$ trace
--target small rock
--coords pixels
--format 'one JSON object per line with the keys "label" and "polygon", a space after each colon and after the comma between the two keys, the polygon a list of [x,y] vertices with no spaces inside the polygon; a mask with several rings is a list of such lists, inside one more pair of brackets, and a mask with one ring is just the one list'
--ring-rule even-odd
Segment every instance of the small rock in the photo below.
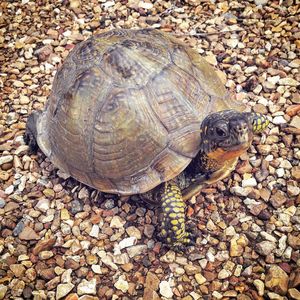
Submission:
{"label": "small rock", "polygon": [[238,45],[239,41],[238,39],[232,38],[233,39],[228,39],[226,42],[226,43],[230,48],[234,48]]}
{"label": "small rock", "polygon": [[61,219],[62,220],[69,220],[70,218],[70,217],[69,213],[67,209],[63,208],[60,213]]}
{"label": "small rock", "polygon": [[250,187],[245,187],[235,186],[231,188],[232,193],[238,196],[243,196],[245,197],[249,195],[249,194],[252,190],[252,188]]}
{"label": "small rock", "polygon": [[229,270],[223,269],[218,273],[218,279],[222,280],[227,278],[231,276],[231,272],[227,271]]}
{"label": "small rock", "polygon": [[32,252],[34,255],[38,255],[41,251],[48,250],[52,249],[56,241],[56,237],[52,237],[52,238],[41,240],[36,244],[32,251]]}
{"label": "small rock", "polygon": [[79,200],[74,200],[71,202],[71,206],[70,210],[73,215],[77,214],[79,212],[83,211],[83,205],[81,201]]}
{"label": "small rock", "polygon": [[147,250],[147,246],[145,245],[137,245],[130,247],[126,249],[128,254],[130,258],[132,258],[138,255],[140,255],[146,251]]}
{"label": "small rock", "polygon": [[147,224],[146,224],[144,229],[144,233],[146,237],[151,238],[152,238],[153,234],[155,230],[155,227],[153,225]]}
{"label": "small rock", "polygon": [[252,178],[244,179],[242,181],[242,187],[253,187],[257,186],[257,182],[255,178],[254,177],[250,177]]}
{"label": "small rock", "polygon": [[40,236],[30,227],[26,226],[19,235],[19,238],[22,240],[35,240],[40,239]]}
{"label": "small rock", "polygon": [[274,208],[278,208],[282,206],[287,200],[287,198],[284,192],[278,190],[275,194],[271,196],[270,201]]}
{"label": "small rock", "polygon": [[288,290],[288,294],[291,299],[300,300],[300,291],[294,288]]}
{"label": "small rock", "polygon": [[50,206],[50,200],[45,198],[44,199],[40,199],[36,205],[35,208],[43,212],[47,212],[49,210]]}
{"label": "small rock", "polygon": [[143,299],[144,300],[161,300],[161,299],[158,295],[156,291],[152,290],[151,289],[146,287],[144,290]]}
{"label": "small rock", "polygon": [[57,286],[56,293],[56,299],[58,300],[64,297],[68,294],[70,293],[70,291],[74,288],[74,284],[70,283],[65,283],[67,284],[60,284]]}
{"label": "small rock", "polygon": [[280,295],[284,295],[287,293],[288,287],[289,278],[287,274],[280,267],[276,265],[274,265],[269,269],[265,279],[265,284],[268,289]]}
{"label": "small rock", "polygon": [[94,224],[92,227],[91,231],[90,231],[89,235],[92,237],[98,238],[100,229],[98,225]]}
{"label": "small rock", "polygon": [[5,296],[8,289],[8,287],[2,284],[0,284],[0,300],[4,299]]}
{"label": "small rock", "polygon": [[276,244],[273,242],[267,241],[263,241],[257,244],[256,245],[256,251],[260,254],[266,256],[272,253],[276,248]]}
{"label": "small rock", "polygon": [[120,276],[117,281],[114,285],[117,289],[123,291],[121,292],[125,293],[127,292],[129,288],[129,284],[128,283],[125,279],[125,276]]}
{"label": "small rock", "polygon": [[98,274],[102,274],[101,266],[99,265],[92,265],[91,268],[94,273]]}
{"label": "small rock", "polygon": [[299,195],[300,193],[300,188],[298,186],[288,185],[287,186],[287,191],[288,195],[292,197],[295,196]]}
{"label": "small rock", "polygon": [[147,272],[146,278],[145,287],[150,289],[153,290],[157,291],[159,286],[160,281],[158,277],[153,273],[151,272]]}
{"label": "small rock", "polygon": [[294,86],[295,86],[295,87],[299,85],[299,82],[296,80],[292,78],[286,77],[287,78],[283,78],[279,80],[279,84],[281,85]]}
{"label": "small rock", "polygon": [[0,165],[2,165],[13,161],[13,156],[11,155],[3,155],[5,156],[0,156]]}
{"label": "small rock", "polygon": [[1,198],[0,199],[0,209],[2,209],[6,204],[5,200]]}
{"label": "small rock", "polygon": [[223,297],[223,295],[217,291],[214,291],[212,294],[212,296],[216,299],[222,299]]}
{"label": "small rock", "polygon": [[287,122],[284,118],[283,116],[277,116],[275,117],[274,117],[272,122],[274,123],[272,124],[278,125],[282,124],[286,124]]}
{"label": "small rock", "polygon": [[207,280],[206,279],[202,274],[198,273],[199,274],[195,274],[195,278],[198,284],[200,285],[204,284]]}
{"label": "small rock", "polygon": [[52,198],[51,199],[55,197],[55,193],[53,189],[47,188],[43,190],[43,194],[48,198]]}
{"label": "small rock", "polygon": [[113,228],[119,229],[123,228],[123,227],[125,223],[125,221],[121,218],[118,216],[114,216],[111,221],[110,223],[110,227]]}
{"label": "small rock", "polygon": [[288,236],[287,240],[289,245],[295,250],[300,250],[300,235],[296,236],[292,235],[293,234],[288,234]]}
{"label": "small rock", "polygon": [[133,226],[130,226],[126,228],[126,230],[127,234],[131,237],[135,237],[137,239],[141,239],[142,236],[140,230],[137,228]]}
{"label": "small rock", "polygon": [[11,264],[10,266],[10,270],[12,271],[15,276],[16,277],[20,277],[24,276],[25,271],[25,267],[21,264]]}
{"label": "small rock", "polygon": [[265,287],[263,281],[259,280],[260,279],[255,279],[253,282],[253,283],[256,288],[258,292],[259,297],[260,296],[263,296],[264,295],[264,291]]}
{"label": "small rock", "polygon": [[159,291],[162,296],[168,298],[172,298],[173,296],[173,292],[170,285],[168,281],[161,281],[159,285]]}
{"label": "small rock", "polygon": [[38,255],[41,260],[46,260],[54,256],[54,253],[51,251],[41,251]]}
{"label": "small rock", "polygon": [[235,237],[231,239],[230,244],[230,256],[233,257],[239,257],[243,254],[244,250],[243,246],[239,245],[237,242],[238,239],[235,235]]}
{"label": "small rock", "polygon": [[138,6],[144,9],[148,10],[153,8],[153,4],[149,2],[145,2],[141,1],[138,3]]}
{"label": "small rock", "polygon": [[130,247],[136,244],[137,240],[136,237],[132,236],[134,237],[129,237],[124,239],[119,242],[119,249],[122,250],[122,249]]}
{"label": "small rock", "polygon": [[88,281],[85,279],[84,279],[78,284],[77,288],[77,292],[79,296],[82,295],[96,295],[96,280],[95,278],[89,281]]}
{"label": "small rock", "polygon": [[300,129],[300,118],[299,116],[295,116],[295,118],[294,116],[290,124],[290,125],[299,129]]}

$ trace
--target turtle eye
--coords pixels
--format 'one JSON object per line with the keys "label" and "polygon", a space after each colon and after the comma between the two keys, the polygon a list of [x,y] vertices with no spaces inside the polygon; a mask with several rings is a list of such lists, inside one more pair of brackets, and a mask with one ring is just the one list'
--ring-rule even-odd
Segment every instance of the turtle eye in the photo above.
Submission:
{"label": "turtle eye", "polygon": [[223,127],[216,127],[215,131],[217,136],[220,137],[226,137],[227,135],[227,130]]}

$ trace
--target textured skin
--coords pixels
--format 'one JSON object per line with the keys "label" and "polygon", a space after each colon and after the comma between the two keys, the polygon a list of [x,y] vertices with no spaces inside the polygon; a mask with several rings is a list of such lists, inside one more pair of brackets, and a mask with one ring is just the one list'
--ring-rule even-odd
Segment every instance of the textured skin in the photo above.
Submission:
{"label": "textured skin", "polygon": [[163,184],[160,197],[161,201],[162,218],[160,236],[168,245],[174,248],[180,248],[187,245],[192,244],[191,239],[190,240],[191,234],[186,230],[185,217],[185,211],[186,205],[182,198],[181,191],[177,184],[170,182]]}
{"label": "textured skin", "polygon": [[193,50],[185,46],[169,35],[153,30],[122,30],[118,29],[95,36],[77,45],[67,58],[55,77],[51,94],[45,110],[41,115],[37,124],[37,141],[39,146],[55,165],[83,183],[105,192],[128,195],[147,192],[160,184],[177,176],[198,153],[200,141],[200,125],[205,116],[213,112],[231,108],[241,110],[241,105],[230,99],[223,85],[212,67]]}

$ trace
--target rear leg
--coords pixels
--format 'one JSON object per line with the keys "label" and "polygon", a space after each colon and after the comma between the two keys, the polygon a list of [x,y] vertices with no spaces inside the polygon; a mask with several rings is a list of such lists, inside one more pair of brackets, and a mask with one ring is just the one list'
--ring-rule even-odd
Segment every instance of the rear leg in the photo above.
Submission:
{"label": "rear leg", "polygon": [[39,112],[34,112],[29,115],[26,126],[26,130],[24,135],[24,139],[25,143],[29,146],[29,152],[32,153],[36,153],[38,149],[37,138],[37,129],[36,125],[40,114]]}

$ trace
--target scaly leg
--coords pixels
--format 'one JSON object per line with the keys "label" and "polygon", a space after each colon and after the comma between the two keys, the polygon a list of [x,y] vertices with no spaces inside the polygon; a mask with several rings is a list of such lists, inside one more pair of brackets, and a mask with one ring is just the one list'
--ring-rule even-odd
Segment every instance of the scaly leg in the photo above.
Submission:
{"label": "scaly leg", "polygon": [[161,198],[162,217],[161,230],[159,235],[167,245],[171,248],[175,250],[183,251],[187,246],[195,244],[193,240],[194,239],[194,235],[186,230],[185,215],[185,210],[186,206],[183,200],[180,188],[173,182],[168,182],[163,185],[159,194]]}

